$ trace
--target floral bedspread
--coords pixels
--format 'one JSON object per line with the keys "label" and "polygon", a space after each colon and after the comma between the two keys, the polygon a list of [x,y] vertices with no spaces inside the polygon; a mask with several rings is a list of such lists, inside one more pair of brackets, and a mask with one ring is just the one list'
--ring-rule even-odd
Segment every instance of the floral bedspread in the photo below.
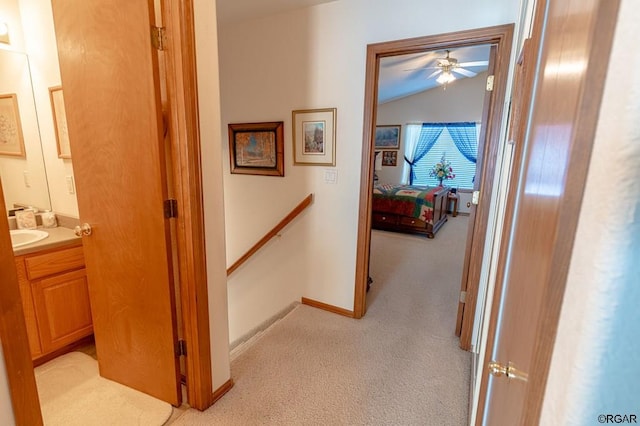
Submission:
{"label": "floral bedspread", "polygon": [[437,193],[441,188],[434,187],[385,184],[379,184],[374,186],[372,207],[374,212],[390,213],[400,215],[417,218],[428,223],[433,224],[433,207],[434,193]]}

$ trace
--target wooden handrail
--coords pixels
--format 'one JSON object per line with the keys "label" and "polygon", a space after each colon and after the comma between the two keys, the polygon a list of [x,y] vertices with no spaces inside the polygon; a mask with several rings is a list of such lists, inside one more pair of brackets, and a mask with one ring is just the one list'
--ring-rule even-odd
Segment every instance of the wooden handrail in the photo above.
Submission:
{"label": "wooden handrail", "polygon": [[229,276],[254,254],[272,238],[275,236],[298,215],[311,204],[313,194],[310,194],[301,202],[284,218],[270,231],[264,236],[240,258],[227,269],[227,276]]}

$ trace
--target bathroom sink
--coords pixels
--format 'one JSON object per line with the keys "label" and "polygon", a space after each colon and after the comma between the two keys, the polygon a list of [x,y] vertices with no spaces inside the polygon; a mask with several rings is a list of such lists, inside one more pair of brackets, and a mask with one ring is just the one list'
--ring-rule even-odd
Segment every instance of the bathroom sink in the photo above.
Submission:
{"label": "bathroom sink", "polygon": [[10,230],[10,234],[12,243],[12,247],[15,248],[42,240],[48,237],[49,234],[45,231],[34,229],[17,229],[15,230]]}

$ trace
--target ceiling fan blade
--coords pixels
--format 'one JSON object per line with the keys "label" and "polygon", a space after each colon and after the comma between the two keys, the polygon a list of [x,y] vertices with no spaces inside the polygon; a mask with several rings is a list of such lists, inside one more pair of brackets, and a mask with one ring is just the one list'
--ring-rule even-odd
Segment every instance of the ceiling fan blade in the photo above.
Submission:
{"label": "ceiling fan blade", "polygon": [[433,77],[443,72],[441,71],[443,70],[439,69],[433,72],[425,78],[427,78],[428,79]]}
{"label": "ceiling fan blade", "polygon": [[461,68],[455,68],[451,71],[458,73],[467,77],[475,77],[477,74],[471,71]]}
{"label": "ceiling fan blade", "polygon": [[472,62],[467,62],[459,63],[458,66],[467,67],[482,66],[486,66],[488,65],[488,61],[470,61]]}

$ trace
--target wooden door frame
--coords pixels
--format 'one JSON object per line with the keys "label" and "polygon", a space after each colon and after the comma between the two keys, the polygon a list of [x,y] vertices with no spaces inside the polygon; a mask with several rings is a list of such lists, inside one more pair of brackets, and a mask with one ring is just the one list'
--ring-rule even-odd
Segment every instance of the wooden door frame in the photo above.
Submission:
{"label": "wooden door frame", "polygon": [[[373,138],[377,113],[377,92],[380,58],[404,54],[485,44],[496,44],[498,48],[494,82],[493,99],[488,123],[483,123],[486,127],[486,137],[484,149],[484,162],[480,179],[480,203],[477,209],[473,234],[473,245],[470,260],[467,294],[468,312],[465,310],[465,318],[470,324],[468,328],[472,328],[486,234],[497,153],[501,135],[503,110],[514,24],[496,26],[422,37],[372,44],[367,47],[363,140],[360,198],[359,207],[354,306],[354,318],[361,318],[366,313],[366,290],[369,268],[371,233],[372,198],[374,153]],[[470,348],[460,344],[465,350]]]}
{"label": "wooden door frame", "polygon": [[[183,315],[185,338],[189,351],[186,359],[187,393],[190,406],[200,410],[208,408],[214,401],[212,378],[204,222],[197,87],[196,80],[196,63],[193,0],[170,1],[162,0],[164,19],[167,30],[167,85],[170,108],[169,126],[172,139],[171,161],[173,167],[176,198],[178,203],[177,232],[177,253],[180,270],[181,303]],[[2,285],[0,289],[0,332],[15,419],[17,424],[42,425],[41,413],[28,343],[18,285],[13,252],[8,236],[8,225],[5,218],[0,225],[0,262],[2,266]],[[4,198],[1,198],[0,207],[4,207]]]}
{"label": "wooden door frame", "polygon": [[[552,259],[551,269],[546,280],[540,283],[542,294],[541,311],[537,323],[533,325],[536,329],[523,412],[520,420],[522,424],[539,424],[561,311],[582,201],[601,103],[620,1],[599,0],[598,11],[594,15],[594,24],[582,30],[589,32],[591,41],[587,71],[574,78],[582,78],[580,100],[576,106],[573,124],[576,130],[571,137],[577,142],[573,143],[568,153],[567,179],[563,191],[562,209],[559,214],[557,229],[552,249],[548,252]],[[488,363],[493,355],[498,323],[498,317],[501,311],[508,269],[508,253],[516,218],[514,212],[521,183],[517,180],[521,172],[519,163],[511,172],[497,268],[496,282],[487,334],[487,344],[484,351],[477,412],[475,425],[482,426],[489,398],[489,376]],[[525,73],[537,72],[544,64],[538,65],[548,53],[542,45],[544,39],[550,38],[546,21],[550,0],[537,0],[530,43],[525,54],[533,56],[534,67]],[[532,97],[520,115],[527,121],[517,126],[515,136],[521,139],[522,145],[526,144],[525,135],[531,125],[531,108],[534,103],[538,103],[535,77],[530,81],[525,77],[523,93]],[[526,153],[516,151],[520,160]],[[527,146],[520,146],[519,151],[527,150]],[[565,17],[553,15],[554,20]],[[540,232],[550,232],[546,229]]]}

